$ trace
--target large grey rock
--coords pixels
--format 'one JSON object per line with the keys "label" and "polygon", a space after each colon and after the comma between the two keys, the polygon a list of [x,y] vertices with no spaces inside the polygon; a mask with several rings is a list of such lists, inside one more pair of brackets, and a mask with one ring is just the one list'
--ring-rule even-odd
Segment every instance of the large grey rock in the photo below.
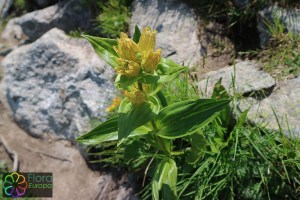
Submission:
{"label": "large grey rock", "polygon": [[111,101],[114,95],[114,87],[112,82],[113,72],[96,54],[89,43],[82,39],[78,39],[67,37],[61,30],[53,29],[32,44],[26,45],[16,49],[6,56],[2,63],[4,70],[4,75],[3,82],[8,102],[13,112],[15,120],[26,130],[33,135],[38,136],[48,133],[71,139],[90,129],[90,121],[95,118],[103,120],[106,115],[105,109]]}
{"label": "large grey rock", "polygon": [[281,8],[277,6],[271,6],[259,12],[258,17],[258,27],[260,39],[260,47],[264,47],[272,35],[271,34],[266,23],[270,26],[272,27],[272,26],[276,28],[275,23],[276,19],[279,19],[281,24],[285,27],[285,31],[290,32],[296,34],[300,34],[300,9],[287,9]]}
{"label": "large grey rock", "polygon": [[13,0],[0,0],[0,19],[2,19],[6,17],[7,17],[9,11],[13,3]]}
{"label": "large grey rock", "polygon": [[263,91],[268,92],[274,88],[275,84],[275,80],[268,74],[262,71],[257,63],[249,61],[244,61],[236,63],[235,67],[233,66],[222,68],[216,71],[211,71],[204,75],[202,80],[199,82],[198,87],[201,92],[205,94],[206,92],[208,95],[212,94],[213,89],[216,82],[222,77],[222,85],[227,89],[228,89],[231,94],[233,93],[233,77],[235,74],[235,82],[236,92],[243,94],[247,94],[254,93],[259,91]]}
{"label": "large grey rock", "polygon": [[249,119],[253,122],[266,125],[267,128],[272,129],[279,129],[276,117],[273,112],[273,109],[276,114],[278,118],[280,125],[287,134],[289,134],[289,127],[292,134],[294,133],[298,137],[300,137],[300,83],[300,77],[294,79],[288,80],[284,85],[274,92],[268,97],[260,101],[250,98],[243,100],[240,104],[240,108],[242,111],[251,107],[248,114]]}
{"label": "large grey rock", "polygon": [[133,190],[132,185],[126,176],[123,176],[121,180],[117,183],[113,178],[111,175],[103,175],[100,177],[99,184],[99,195],[96,199],[103,200],[107,200],[111,199],[120,200],[138,200],[138,198],[133,195]]}
{"label": "large grey rock", "polygon": [[79,0],[71,0],[69,1],[62,1],[52,6],[39,10],[34,11],[26,14],[18,18],[14,18],[9,21],[7,25],[2,34],[2,38],[8,40],[12,40],[15,38],[20,39],[22,32],[31,40],[35,40],[51,29],[56,27],[67,32],[72,31],[70,30],[87,29],[90,25],[90,13],[89,9],[85,8]]}
{"label": "large grey rock", "polygon": [[130,31],[132,35],[137,24],[140,28],[148,26],[157,30],[158,31],[157,38],[157,47],[162,49],[163,56],[168,56],[181,64],[184,62],[185,65],[194,65],[201,61],[201,56],[200,52],[201,46],[198,37],[198,26],[196,18],[191,9],[185,4],[177,0],[147,0],[149,1],[141,0],[135,0],[133,4],[132,16],[130,23]]}

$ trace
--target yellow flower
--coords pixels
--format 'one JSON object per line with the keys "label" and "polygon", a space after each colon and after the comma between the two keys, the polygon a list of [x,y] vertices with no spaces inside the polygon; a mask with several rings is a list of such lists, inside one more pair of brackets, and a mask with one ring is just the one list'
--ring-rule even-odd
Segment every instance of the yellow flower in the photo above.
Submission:
{"label": "yellow flower", "polygon": [[138,63],[140,62],[139,50],[138,46],[132,39],[128,38],[127,34],[123,33],[121,33],[121,36],[119,40],[118,38],[118,45],[117,49],[114,45],[114,49],[120,57],[121,58],[132,61]]}
{"label": "yellow flower", "polygon": [[143,29],[138,44],[137,44],[124,33],[121,33],[121,37],[118,40],[118,47],[113,47],[119,56],[118,63],[118,67],[116,68],[116,72],[121,75],[128,77],[133,77],[137,76],[140,72],[141,68],[148,73],[153,73],[160,59],[161,55],[161,50],[157,49],[155,53],[154,51],[156,40],[156,36],[157,32],[152,30],[148,27]]}
{"label": "yellow flower", "polygon": [[119,97],[115,97],[113,100],[112,104],[106,109],[106,112],[110,112],[117,108],[121,102],[121,98]]}
{"label": "yellow flower", "polygon": [[125,60],[121,58],[120,57],[117,61],[119,65],[116,69],[116,72],[119,74],[124,75],[128,77],[134,77],[138,75],[141,69],[139,64],[132,61]]}
{"label": "yellow flower", "polygon": [[150,52],[148,56],[145,60],[144,59],[142,63],[142,67],[146,72],[150,73],[154,73],[153,72],[156,68],[156,67],[160,60],[161,54],[161,49],[157,49],[156,52]]}
{"label": "yellow flower", "polygon": [[157,34],[156,30],[152,31],[151,28],[147,27],[145,28],[144,28],[141,34],[141,36],[138,45],[139,49],[142,54],[143,59],[146,59],[149,55],[151,51],[152,53],[155,47],[156,41],[156,34]]}
{"label": "yellow flower", "polygon": [[128,99],[130,102],[136,105],[139,105],[145,102],[146,102],[146,94],[142,91],[138,90],[132,91],[127,91],[127,89],[124,93],[124,94]]}

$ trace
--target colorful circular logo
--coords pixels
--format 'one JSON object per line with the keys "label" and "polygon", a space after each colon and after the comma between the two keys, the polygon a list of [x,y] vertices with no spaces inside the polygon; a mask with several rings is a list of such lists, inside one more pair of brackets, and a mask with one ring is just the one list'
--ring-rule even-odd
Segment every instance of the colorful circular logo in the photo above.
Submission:
{"label": "colorful circular logo", "polygon": [[3,184],[3,186],[5,194],[14,198],[17,198],[24,195],[28,186],[28,183],[23,175],[17,174],[19,173],[14,172],[5,176]]}

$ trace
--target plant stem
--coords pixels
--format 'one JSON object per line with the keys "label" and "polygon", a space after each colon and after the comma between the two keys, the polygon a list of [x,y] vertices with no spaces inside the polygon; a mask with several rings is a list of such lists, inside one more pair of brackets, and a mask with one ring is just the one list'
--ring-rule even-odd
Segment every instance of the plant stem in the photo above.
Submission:
{"label": "plant stem", "polygon": [[181,151],[174,151],[170,153],[172,154],[170,155],[175,155],[175,156],[179,155],[183,155],[185,152]]}
{"label": "plant stem", "polygon": [[[154,134],[155,135],[153,135],[158,144],[160,148],[160,150],[162,150],[165,154],[169,156],[170,154],[171,156],[171,145],[167,145],[169,144],[165,142],[169,142],[165,140],[167,139],[165,139],[160,137]],[[151,123],[155,132],[158,132],[158,129],[156,124],[154,120],[151,120]]]}

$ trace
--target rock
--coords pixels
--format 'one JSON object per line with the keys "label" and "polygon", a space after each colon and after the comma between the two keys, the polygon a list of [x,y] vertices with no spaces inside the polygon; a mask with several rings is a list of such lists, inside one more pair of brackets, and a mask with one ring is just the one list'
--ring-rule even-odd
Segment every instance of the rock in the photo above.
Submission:
{"label": "rock", "polygon": [[100,177],[99,186],[100,186],[99,195],[98,199],[103,200],[113,199],[120,200],[137,200],[137,198],[133,196],[132,192],[133,194],[132,188],[130,188],[130,184],[127,184],[126,186],[126,182],[123,177],[123,179],[121,179],[119,183],[116,183],[111,175],[104,175]]}
{"label": "rock", "polygon": [[267,8],[266,8],[258,13],[258,26],[260,41],[260,47],[264,47],[272,35],[266,24],[267,23],[272,26],[275,26],[275,22],[276,18],[280,20],[280,23],[284,26],[285,30],[285,32],[290,32],[296,34],[300,34],[300,23],[299,25],[300,17],[300,9],[287,9],[281,8],[277,6],[272,6]]}
{"label": "rock", "polygon": [[0,19],[2,19],[6,17],[7,17],[8,13],[10,9],[13,4],[13,0],[1,0],[0,3]]}
{"label": "rock", "polygon": [[48,6],[52,5],[58,2],[58,0],[35,0],[35,2],[39,8],[44,8]]}
{"label": "rock", "polygon": [[250,6],[250,4],[249,0],[234,0],[232,1],[235,7],[236,6],[238,8],[242,9],[248,6],[249,4]]}
{"label": "rock", "polygon": [[22,29],[18,24],[17,19],[18,21],[18,18],[14,18],[10,20],[9,20],[3,31],[1,36],[4,41],[8,44],[13,47],[14,46],[19,45],[17,44],[22,43],[21,41],[26,39],[28,38],[24,33],[22,30]]}
{"label": "rock", "polygon": [[[19,39],[23,32],[31,41],[35,40],[51,29],[56,27],[67,32],[80,29],[84,30],[90,27],[90,11],[81,4],[80,0],[71,0],[69,1],[62,1],[55,5],[39,10],[34,11],[26,14],[18,18],[11,19],[2,34],[2,38],[6,40],[11,40],[15,38]],[[22,33],[19,33],[21,29]]]}
{"label": "rock", "polygon": [[148,26],[157,30],[158,31],[157,38],[157,47],[162,49],[163,56],[173,59],[180,64],[184,63],[186,65],[197,65],[201,60],[201,53],[200,55],[201,46],[198,37],[198,24],[195,16],[192,11],[187,5],[176,0],[170,0],[166,1],[162,0],[151,0],[147,1],[143,0],[135,0],[133,4],[132,16],[130,23],[130,31],[132,35],[137,24],[141,28]]}
{"label": "rock", "polygon": [[3,80],[5,92],[14,117],[18,124],[31,134],[35,136],[42,136],[48,133],[61,137],[72,139],[82,133],[91,129],[90,123],[92,119],[104,119],[106,115],[105,109],[111,101],[114,95],[114,86],[111,80],[114,74],[111,68],[106,66],[104,62],[98,57],[88,42],[82,39],[71,38],[63,33],[64,32],[55,28],[45,34],[33,43],[16,49],[6,56],[2,63],[4,70],[4,76]]}
{"label": "rock", "polygon": [[[273,112],[273,108],[277,116],[280,124],[287,135],[289,135],[289,126],[292,134],[293,132],[298,137],[300,137],[300,123],[299,125],[300,117],[300,77],[294,79],[288,80],[284,85],[274,92],[268,97],[260,101],[250,98],[241,101],[239,106],[242,111],[250,107],[251,105],[251,109],[249,110],[248,117],[252,122],[261,124],[266,125],[267,128],[275,130],[279,129],[276,118]],[[287,125],[287,120],[289,125]]]}
{"label": "rock", "polygon": [[203,93],[206,93],[210,96],[212,93],[215,83],[222,77],[222,85],[227,89],[229,89],[230,94],[233,94],[232,85],[233,76],[235,71],[235,84],[237,92],[243,94],[249,94],[261,91],[268,92],[274,88],[275,84],[275,80],[268,74],[260,70],[260,68],[258,64],[254,62],[248,61],[242,61],[235,64],[235,69],[234,71],[234,66],[223,68],[216,71],[211,71],[204,75],[203,80],[200,81],[198,85],[199,90]]}

